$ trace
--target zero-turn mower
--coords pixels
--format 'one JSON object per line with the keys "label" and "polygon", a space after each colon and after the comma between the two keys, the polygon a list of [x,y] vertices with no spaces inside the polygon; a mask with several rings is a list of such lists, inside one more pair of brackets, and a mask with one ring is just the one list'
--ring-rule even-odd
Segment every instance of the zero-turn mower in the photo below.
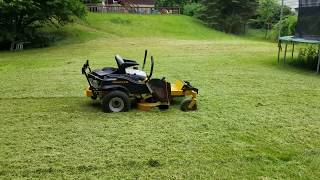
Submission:
{"label": "zero-turn mower", "polygon": [[143,65],[141,70],[138,69],[139,64],[133,60],[124,59],[117,55],[115,57],[118,68],[108,67],[91,71],[88,59],[82,68],[82,74],[84,74],[90,86],[85,91],[85,95],[95,100],[99,98],[101,101],[102,107],[105,112],[125,112],[130,109],[132,102],[136,102],[138,109],[145,110],[149,110],[155,107],[162,109],[168,109],[172,100],[176,97],[189,97],[182,101],[181,106],[181,111],[192,111],[197,110],[197,101],[198,89],[194,88],[188,81],[177,80],[174,85],[166,81],[165,78],[159,79],[152,79],[154,64],[153,56],[151,56],[151,68],[148,76],[143,70],[145,66],[147,57],[147,49],[145,52]]}

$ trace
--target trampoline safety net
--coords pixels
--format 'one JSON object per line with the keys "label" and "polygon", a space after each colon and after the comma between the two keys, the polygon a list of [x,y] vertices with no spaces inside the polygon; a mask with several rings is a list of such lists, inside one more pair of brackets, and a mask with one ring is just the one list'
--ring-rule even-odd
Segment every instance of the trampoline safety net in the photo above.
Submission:
{"label": "trampoline safety net", "polygon": [[298,20],[297,24],[295,37],[297,38],[301,38],[313,40],[320,40],[320,0],[299,0],[299,11]]}

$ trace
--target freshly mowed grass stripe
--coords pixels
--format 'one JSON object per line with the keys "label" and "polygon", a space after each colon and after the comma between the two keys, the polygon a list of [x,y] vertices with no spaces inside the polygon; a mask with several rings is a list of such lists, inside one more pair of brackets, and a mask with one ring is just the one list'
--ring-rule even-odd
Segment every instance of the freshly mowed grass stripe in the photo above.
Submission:
{"label": "freshly mowed grass stripe", "polygon": [[[189,29],[182,29],[171,32],[154,28],[155,33],[145,32],[135,35],[138,30],[132,30],[132,38],[125,36],[127,25],[111,26],[114,30],[105,30],[109,25],[103,23],[116,19],[129,20],[133,18],[132,29],[135,29],[135,21],[141,17],[141,23],[149,24],[167,25],[167,21],[177,21],[177,24],[192,23],[192,18],[181,16],[143,16],[108,14],[89,14],[88,23],[76,25],[75,29],[92,29],[94,36],[81,34],[83,42],[72,37],[50,48],[29,50],[15,53],[7,52],[0,52],[0,79],[2,83],[0,91],[0,178],[69,178],[96,178],[187,179],[211,178],[256,179],[260,178],[281,179],[317,179],[320,175],[320,103],[320,78],[313,73],[276,64],[276,45],[271,43],[255,41],[225,36],[221,38],[213,34],[220,34],[210,29],[211,37],[203,39],[192,32],[186,32],[187,35],[177,35],[177,31],[185,32]],[[198,112],[184,113],[179,110],[179,101],[169,110],[164,112],[157,109],[147,112],[133,110],[127,113],[115,114],[106,114],[101,111],[99,104],[84,97],[82,91],[87,84],[79,69],[86,59],[91,59],[92,67],[115,66],[113,57],[116,52],[126,57],[142,61],[143,52],[147,47],[156,58],[155,77],[165,77],[169,80],[182,79],[188,80],[200,89]],[[194,26],[204,32],[209,30],[196,22]],[[107,35],[118,29],[119,34]],[[98,18],[102,22],[94,22]]]}
{"label": "freshly mowed grass stripe", "polygon": [[[6,159],[3,164],[2,173],[6,175],[14,174],[38,177],[58,177],[62,174],[66,177],[80,177],[84,175],[131,177],[135,174],[141,177],[148,175],[165,178],[174,177],[209,177],[215,175],[219,177],[237,177],[243,173],[243,177],[256,177],[260,176],[277,177],[294,177],[304,173],[311,175],[309,171],[316,170],[319,158],[319,153],[315,148],[320,144],[313,141],[319,134],[318,129],[320,124],[313,122],[318,120],[312,117],[320,115],[318,111],[307,113],[299,111],[292,113],[289,121],[287,115],[293,111],[290,109],[286,109],[279,113],[277,108],[285,106],[285,104],[277,105],[266,104],[261,106],[256,106],[247,102],[254,102],[255,98],[249,96],[232,103],[216,101],[221,107],[216,107],[214,111],[199,110],[199,112],[186,114],[176,109],[172,109],[165,113],[155,110],[151,112],[142,112],[134,110],[129,113],[104,115],[95,105],[82,98],[47,98],[15,99],[13,104],[11,99],[1,101],[7,104],[1,113],[7,114],[6,118],[2,120],[6,128],[1,129],[4,146],[1,151],[11,152],[0,159]],[[147,165],[150,159],[159,161],[160,166],[155,169]],[[296,109],[305,108],[303,104]],[[49,171],[44,174],[37,171]],[[201,102],[202,107],[208,104]],[[14,156],[19,153],[19,157]]]}

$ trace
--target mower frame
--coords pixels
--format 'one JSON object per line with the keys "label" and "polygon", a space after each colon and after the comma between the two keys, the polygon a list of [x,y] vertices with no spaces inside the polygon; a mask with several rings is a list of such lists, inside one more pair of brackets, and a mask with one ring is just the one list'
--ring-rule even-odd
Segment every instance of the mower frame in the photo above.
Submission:
{"label": "mower frame", "polygon": [[[109,102],[103,102],[110,99],[110,94],[117,94],[123,98],[123,102],[127,102],[127,98],[133,98],[137,100],[137,105],[138,109],[146,111],[158,106],[161,109],[168,109],[172,101],[176,97],[192,97],[185,99],[181,105],[181,110],[186,111],[192,111],[197,109],[197,101],[198,89],[193,87],[188,81],[178,80],[173,84],[166,81],[165,78],[159,79],[152,79],[154,64],[154,59],[151,55],[151,66],[149,75],[143,80],[137,80],[125,73],[122,73],[126,71],[119,68],[121,67],[118,63],[118,69],[114,68],[103,68],[107,71],[113,71],[117,73],[113,74],[107,74],[103,76],[98,75],[104,73],[103,69],[101,70],[96,70],[92,71],[89,64],[89,60],[86,61],[82,68],[82,73],[86,78],[89,85],[85,91],[85,96],[90,97],[94,100],[101,99],[103,107],[107,107]],[[135,66],[139,65],[136,61],[124,59],[124,66]],[[145,67],[147,55],[147,49],[145,52],[142,69],[146,68]],[[106,112],[114,112],[108,108],[107,108]],[[120,93],[110,93],[116,91]],[[125,109],[130,109],[130,106]]]}

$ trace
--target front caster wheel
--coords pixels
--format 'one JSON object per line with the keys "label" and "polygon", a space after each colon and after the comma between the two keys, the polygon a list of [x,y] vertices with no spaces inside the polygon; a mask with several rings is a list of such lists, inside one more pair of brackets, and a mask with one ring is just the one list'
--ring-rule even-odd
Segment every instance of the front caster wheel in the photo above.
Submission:
{"label": "front caster wheel", "polygon": [[102,98],[102,107],[104,111],[109,113],[112,112],[127,112],[130,108],[130,103],[129,98],[127,94],[121,91],[112,91]]}
{"label": "front caster wheel", "polygon": [[98,97],[96,93],[93,93],[93,95],[91,97],[92,100],[97,100]]}
{"label": "front caster wheel", "polygon": [[197,104],[196,103],[190,108],[189,106],[192,101],[191,99],[187,99],[182,102],[180,107],[182,111],[188,112],[189,111],[193,111],[197,110]]}
{"label": "front caster wheel", "polygon": [[159,105],[158,108],[163,111],[166,110],[170,109],[169,108],[169,105]]}

